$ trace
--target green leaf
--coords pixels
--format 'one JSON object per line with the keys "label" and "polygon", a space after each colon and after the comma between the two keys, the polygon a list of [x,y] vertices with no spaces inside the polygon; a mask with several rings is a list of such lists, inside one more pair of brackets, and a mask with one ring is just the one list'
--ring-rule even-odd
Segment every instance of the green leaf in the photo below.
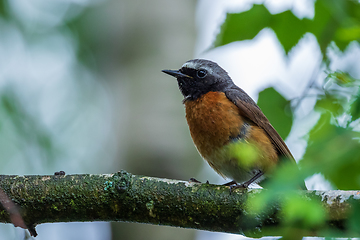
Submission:
{"label": "green leaf", "polygon": [[287,100],[273,88],[268,88],[259,93],[258,104],[265,115],[269,120],[272,125],[277,131],[284,140],[288,135],[291,129],[293,121],[293,115],[289,107],[290,102]]}
{"label": "green leaf", "polygon": [[248,11],[236,14],[227,14],[226,20],[222,26],[220,31],[215,42],[215,47],[220,46],[236,41],[251,39],[257,35],[259,31],[268,26],[268,22],[272,16],[267,9],[262,5],[254,5],[253,8]]}
{"label": "green leaf", "polygon": [[360,36],[357,32],[360,26],[360,4],[355,2],[356,1],[348,0],[341,1],[335,0],[318,0],[315,4],[315,16],[311,25],[309,25],[309,32],[313,33],[317,39],[320,46],[322,52],[325,57],[326,53],[326,49],[331,42],[334,41],[341,51],[344,51],[347,45],[352,41],[360,41]]}
{"label": "green leaf", "polygon": [[349,229],[355,232],[359,235],[360,233],[359,222],[360,224],[360,204],[356,201],[353,200],[351,203],[351,211],[348,218],[347,224]]}
{"label": "green leaf", "polygon": [[352,120],[356,120],[356,119],[360,118],[360,90],[359,90],[355,100],[351,105],[350,113],[352,116]]}
{"label": "green leaf", "polygon": [[9,15],[9,11],[8,2],[5,0],[4,1],[0,1],[0,16],[5,17],[3,18],[7,18]]}
{"label": "green leaf", "polygon": [[315,109],[318,110],[322,109],[331,112],[334,116],[338,116],[342,115],[345,111],[345,109],[344,107],[347,101],[346,97],[344,95],[341,99],[340,96],[333,94],[327,94],[322,96],[320,95],[317,97],[319,98],[317,101],[315,105]]}
{"label": "green leaf", "polygon": [[322,54],[326,59],[326,49],[333,40],[342,52],[350,42],[355,41],[360,42],[360,5],[357,1],[347,0],[340,1],[336,0],[317,0],[315,4],[315,14],[314,19],[299,19],[289,10],[276,14],[271,14],[264,5],[255,5],[249,10],[244,12],[228,14],[215,41],[214,47],[221,46],[232,42],[253,39],[263,28],[269,28],[273,29],[279,41],[282,45],[287,53],[298,43],[305,33],[312,33],[316,38],[320,46]]}
{"label": "green leaf", "polygon": [[303,197],[298,196],[294,194],[295,195],[291,195],[284,199],[284,203],[282,211],[286,220],[286,224],[295,226],[302,222],[304,225],[309,227],[318,225],[323,224],[326,219],[326,213],[324,209],[319,202],[311,201]]}
{"label": "green leaf", "polygon": [[337,189],[348,190],[360,189],[360,150],[360,142],[359,144],[360,135],[358,132],[354,132],[351,128],[343,128],[332,124],[333,120],[330,112],[325,112],[321,117],[309,134],[308,146],[305,154],[301,162],[302,170],[306,171],[310,174],[321,172]]}
{"label": "green leaf", "polygon": [[356,79],[349,75],[349,73],[341,71],[337,70],[339,71],[335,71],[328,74],[328,78],[334,80],[334,82],[340,86],[351,87],[360,83],[360,79]]}
{"label": "green leaf", "polygon": [[228,14],[219,34],[216,39],[215,43],[215,47],[221,46],[232,42],[246,40],[254,38],[261,30],[268,27],[273,29],[278,38],[287,53],[295,45],[305,32],[304,26],[303,22],[308,22],[308,19],[301,20],[294,16],[289,10],[282,13],[273,15],[268,11],[264,5],[254,5],[251,9],[245,12],[233,14],[234,13]]}

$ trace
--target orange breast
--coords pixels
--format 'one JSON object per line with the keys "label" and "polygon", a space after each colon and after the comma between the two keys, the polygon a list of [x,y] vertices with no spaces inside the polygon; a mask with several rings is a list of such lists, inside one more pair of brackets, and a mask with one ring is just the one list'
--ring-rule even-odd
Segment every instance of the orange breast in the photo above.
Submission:
{"label": "orange breast", "polygon": [[229,142],[229,137],[236,137],[238,134],[243,122],[238,109],[232,102],[228,100],[224,93],[218,92],[210,92],[193,101],[185,101],[186,113],[186,118],[188,123],[192,138],[199,152],[205,159],[212,155],[214,151],[220,148]]}
{"label": "orange breast", "polygon": [[[277,164],[278,158],[276,151],[265,131],[259,127],[248,122],[251,125],[245,137],[245,141],[230,141],[230,138],[237,137],[244,122],[240,114],[238,107],[229,100],[224,93],[218,92],[210,92],[193,101],[185,101],[186,113],[186,118],[188,123],[192,138],[199,152],[214,170],[224,177],[228,177],[240,183],[247,181],[259,171],[263,171],[265,174]],[[238,153],[243,149],[241,144],[250,144],[257,151],[255,159],[250,162],[247,156]]]}

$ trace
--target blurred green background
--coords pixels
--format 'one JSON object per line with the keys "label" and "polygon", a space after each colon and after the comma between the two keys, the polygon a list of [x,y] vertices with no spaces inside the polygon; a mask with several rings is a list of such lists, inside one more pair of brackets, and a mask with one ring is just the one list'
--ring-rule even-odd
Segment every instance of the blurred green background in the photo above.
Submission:
{"label": "blurred green background", "polygon": [[[194,21],[196,3],[192,1],[171,2],[162,0],[149,2],[129,0],[113,1],[82,0],[52,1],[0,1],[0,148],[1,174],[50,174],[63,169],[67,174],[88,173],[109,173],[124,169],[132,173],[185,180],[195,175],[202,163],[190,139],[181,102],[182,98],[175,81],[162,74],[161,69],[177,67],[193,56],[196,34]],[[113,223],[114,239],[189,239],[194,238],[194,231],[127,223]],[[60,230],[48,225],[39,226],[37,239],[54,239],[54,233],[59,232],[58,239],[110,239],[111,233],[108,227],[101,225],[96,232],[96,222],[83,225],[55,224]],[[0,239],[21,238],[23,231],[7,225],[2,227],[1,233],[8,231]]]}
{"label": "blurred green background", "polygon": [[[264,5],[252,5],[254,1],[175,1],[155,0],[150,2],[135,0],[55,0],[50,2],[45,0],[22,1],[18,0],[2,0],[0,4],[0,148],[1,174],[50,174],[62,170],[68,174],[87,173],[109,173],[124,169],[134,174],[186,180],[192,177],[216,183],[222,181],[201,159],[192,143],[187,127],[180,95],[175,80],[161,73],[161,69],[177,69],[190,58],[201,57],[216,61],[230,73],[236,83],[256,99],[277,130],[285,138],[296,159],[305,158],[300,163],[309,188],[314,189],[338,188],[349,189],[360,187],[358,165],[359,97],[358,89],[360,76],[359,25],[360,13],[358,1],[339,1],[265,1]],[[37,227],[40,239],[242,239],[238,236],[131,223],[75,223],[71,224],[45,224]],[[22,239],[28,237],[24,231],[2,223],[0,239]],[[343,152],[335,156],[331,150],[342,144]],[[342,159],[345,154],[348,160],[340,164],[333,159]],[[352,177],[341,178],[352,169]],[[331,155],[331,164],[327,164]]]}

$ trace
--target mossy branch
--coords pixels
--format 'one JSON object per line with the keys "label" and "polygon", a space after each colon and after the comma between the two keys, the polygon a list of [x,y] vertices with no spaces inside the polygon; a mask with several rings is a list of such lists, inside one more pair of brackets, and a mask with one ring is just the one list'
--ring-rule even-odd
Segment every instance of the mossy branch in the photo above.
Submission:
{"label": "mossy branch", "polygon": [[[229,187],[209,184],[192,183],[181,181],[133,175],[124,171],[113,174],[91,175],[92,174],[53,176],[14,176],[0,175],[0,186],[6,194],[19,208],[22,217],[27,226],[35,226],[42,223],[62,222],[97,221],[122,221],[174,226],[180,227],[257,236],[272,235],[283,235],[281,222],[283,218],[281,211],[281,204],[277,203],[266,209],[266,213],[252,214],[252,210],[245,204],[247,200],[266,190],[257,189],[245,190],[237,190],[230,194]],[[343,232],[346,226],[346,220],[350,207],[350,201],[359,201],[360,191],[302,191],[302,196],[310,200],[320,202],[327,209],[329,218],[327,224],[319,226],[305,235],[318,235],[323,229],[339,230]],[[11,223],[8,211],[2,208],[0,212],[0,222]]]}

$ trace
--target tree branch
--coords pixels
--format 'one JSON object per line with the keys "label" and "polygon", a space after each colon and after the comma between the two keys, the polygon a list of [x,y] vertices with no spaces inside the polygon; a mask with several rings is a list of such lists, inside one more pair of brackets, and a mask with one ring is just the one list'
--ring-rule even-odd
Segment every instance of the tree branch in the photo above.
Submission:
{"label": "tree branch", "polygon": [[[6,194],[19,208],[23,219],[27,226],[35,226],[42,223],[59,222],[102,221],[122,221],[175,226],[179,227],[240,234],[258,237],[268,235],[271,228],[271,235],[283,235],[280,225],[283,216],[281,212],[281,204],[275,204],[267,209],[266,213],[250,214],[251,210],[245,206],[247,199],[267,190],[260,189],[238,190],[230,194],[229,187],[209,184],[192,183],[181,181],[133,175],[124,171],[113,174],[93,175],[88,174],[78,175],[36,176],[14,176],[0,175],[0,186]],[[306,233],[306,235],[315,235],[325,229],[339,230],[344,231],[346,224],[347,214],[350,208],[350,201],[359,202],[360,191],[303,191],[303,197],[313,201],[321,202],[328,212],[329,218],[326,224]],[[0,212],[0,222],[11,223],[9,214],[3,207]]]}

